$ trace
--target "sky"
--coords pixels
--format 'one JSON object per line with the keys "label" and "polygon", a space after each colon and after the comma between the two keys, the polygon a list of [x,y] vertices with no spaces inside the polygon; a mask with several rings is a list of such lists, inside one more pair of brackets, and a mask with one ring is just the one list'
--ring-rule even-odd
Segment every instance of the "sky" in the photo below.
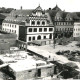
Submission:
{"label": "sky", "polygon": [[0,7],[1,7],[11,8],[20,9],[21,5],[23,8],[24,9],[35,9],[40,3],[40,5],[42,8],[43,9],[53,8],[57,5],[56,4],[60,7],[61,10],[65,10],[67,12],[80,12],[80,0],[0,0]]}

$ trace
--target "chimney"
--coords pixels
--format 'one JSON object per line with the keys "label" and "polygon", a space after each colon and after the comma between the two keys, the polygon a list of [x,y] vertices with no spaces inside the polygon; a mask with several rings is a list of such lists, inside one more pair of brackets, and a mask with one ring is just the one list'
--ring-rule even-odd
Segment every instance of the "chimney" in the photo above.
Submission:
{"label": "chimney", "polygon": [[22,11],[22,7],[21,5],[21,9]]}
{"label": "chimney", "polygon": [[51,10],[51,8],[48,9]]}

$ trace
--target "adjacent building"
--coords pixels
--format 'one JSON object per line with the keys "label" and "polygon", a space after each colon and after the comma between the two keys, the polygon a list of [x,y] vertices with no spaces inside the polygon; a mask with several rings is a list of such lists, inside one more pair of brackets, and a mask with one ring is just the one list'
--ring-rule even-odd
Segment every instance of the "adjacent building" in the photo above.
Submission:
{"label": "adjacent building", "polygon": [[74,28],[73,33],[74,31],[73,36],[74,37],[80,37],[80,22],[75,22],[74,24]]}
{"label": "adjacent building", "polygon": [[80,19],[80,13],[78,12],[65,12],[65,9],[63,12],[57,5],[52,9],[50,8],[46,11],[48,11],[50,15],[54,25],[54,32],[55,30],[54,34],[55,32],[55,37],[58,38],[65,37],[69,38],[70,37],[74,37],[73,34],[74,32],[75,34],[74,29],[76,27],[78,26],[74,26],[77,24],[75,24],[77,20],[79,23]]}

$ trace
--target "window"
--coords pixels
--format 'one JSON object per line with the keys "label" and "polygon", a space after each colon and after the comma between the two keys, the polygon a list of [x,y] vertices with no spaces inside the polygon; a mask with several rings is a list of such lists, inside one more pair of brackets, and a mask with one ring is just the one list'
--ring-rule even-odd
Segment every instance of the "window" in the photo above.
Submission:
{"label": "window", "polygon": [[13,30],[12,31],[13,33]]}
{"label": "window", "polygon": [[6,25],[9,26],[9,24]]}
{"label": "window", "polygon": [[29,32],[32,32],[32,28],[29,28]]}
{"label": "window", "polygon": [[46,36],[44,36],[44,39],[46,39]]}
{"label": "window", "polygon": [[11,23],[10,26],[11,28]]}
{"label": "window", "polygon": [[15,27],[16,29],[16,24]]}
{"label": "window", "polygon": [[42,21],[42,25],[45,25],[45,23],[46,22]]}
{"label": "window", "polygon": [[29,41],[31,41],[31,37],[29,37]]}
{"label": "window", "polygon": [[27,71],[30,72],[32,72],[32,70]]}
{"label": "window", "polygon": [[14,27],[14,25],[11,26]]}
{"label": "window", "polygon": [[34,28],[34,32],[37,32],[37,28]]}
{"label": "window", "polygon": [[49,28],[49,31],[53,31],[53,28]]}
{"label": "window", "polygon": [[39,28],[39,32],[42,32],[42,28]]}
{"label": "window", "polygon": [[11,28],[10,31],[11,33]]}
{"label": "window", "polygon": [[35,40],[35,37],[33,37],[33,40]]}
{"label": "window", "polygon": [[40,21],[37,21],[37,25],[40,25]]}
{"label": "window", "polygon": [[58,31],[58,28],[56,28],[56,31]]}
{"label": "window", "polygon": [[70,28],[70,30],[73,30],[73,28]]}
{"label": "window", "polygon": [[44,28],[44,31],[47,31],[47,28]]}
{"label": "window", "polygon": [[61,32],[61,27],[60,30]]}
{"label": "window", "polygon": [[30,24],[35,25],[35,21],[31,21],[33,22]]}
{"label": "window", "polygon": [[15,32],[16,34],[16,29]]}
{"label": "window", "polygon": [[64,28],[62,28],[62,31],[64,31]]}

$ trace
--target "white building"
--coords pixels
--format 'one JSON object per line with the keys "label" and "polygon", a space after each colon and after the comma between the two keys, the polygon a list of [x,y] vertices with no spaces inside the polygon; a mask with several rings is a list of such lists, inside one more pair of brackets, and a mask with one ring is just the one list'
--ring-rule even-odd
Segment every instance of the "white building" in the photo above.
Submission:
{"label": "white building", "polygon": [[17,35],[17,39],[18,39],[25,42],[31,42],[35,40],[49,39],[53,39],[53,35],[54,29],[53,22],[52,24],[51,18],[49,14],[49,13],[44,10],[42,10],[42,7],[41,9],[40,4],[36,9],[30,10],[22,10],[24,9],[18,10],[13,10],[9,15],[3,22],[2,26],[2,30],[3,30],[10,33],[16,33]]}
{"label": "white building", "polygon": [[80,22],[75,22],[74,25],[73,33],[73,37],[80,37]]}

